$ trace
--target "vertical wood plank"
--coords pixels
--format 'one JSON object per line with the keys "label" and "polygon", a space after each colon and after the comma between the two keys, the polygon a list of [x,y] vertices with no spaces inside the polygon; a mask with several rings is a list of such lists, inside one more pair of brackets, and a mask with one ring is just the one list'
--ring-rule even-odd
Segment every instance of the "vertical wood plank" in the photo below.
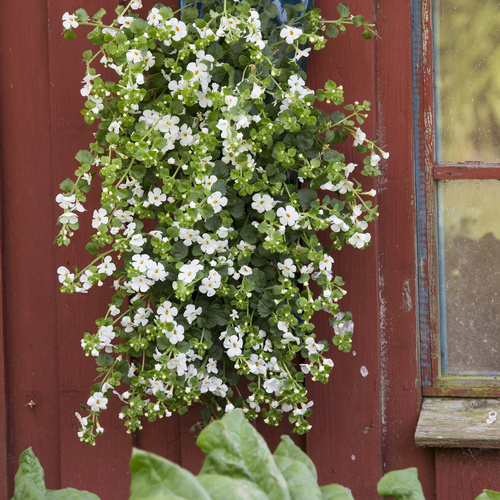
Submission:
{"label": "vertical wood plank", "polygon": [[379,241],[381,332],[384,429],[384,471],[417,466],[427,499],[434,498],[435,491],[433,455],[432,450],[415,448],[414,435],[421,403],[421,394],[417,316],[415,234],[415,190],[414,179],[412,106],[411,3],[390,0],[376,2],[377,26],[380,37],[377,41],[377,136],[381,138],[381,145],[387,148],[391,156],[384,166],[380,185],[380,204]]}
{"label": "vertical wood plank", "polygon": [[[52,240],[53,228],[51,160],[52,156],[50,110],[49,100],[50,88],[48,71],[47,8],[45,1],[20,0],[2,5],[2,15],[0,19],[1,69],[0,95],[1,123],[3,213],[8,215],[3,219],[4,297],[4,328],[7,336],[5,354],[7,387],[9,387],[7,409],[9,426],[8,431],[9,469],[8,495],[13,494],[13,479],[20,453],[31,445],[46,468],[53,488],[60,485],[59,459],[60,451],[58,382],[58,342],[56,337],[55,310],[54,254]],[[19,32],[19,12],[23,12],[23,20],[30,29]],[[37,406],[26,406],[32,400]]]}
{"label": "vertical wood plank", "polygon": [[[107,278],[102,287],[93,287],[88,294],[65,295],[57,292],[56,304],[57,314],[57,336],[59,346],[59,380],[61,453],[60,457],[61,485],[90,490],[103,498],[127,498],[129,493],[129,476],[128,465],[131,453],[132,437],[126,433],[123,422],[117,418],[122,403],[113,395],[100,421],[105,430],[104,434],[98,438],[94,448],[81,443],[77,437],[78,423],[75,416],[81,402],[85,404],[96,375],[94,358],[86,358],[79,343],[85,331],[96,332],[95,320],[105,315],[112,293],[112,279]],[[80,112],[84,105],[86,98],[80,95],[85,68],[81,55],[84,50],[95,49],[86,36],[89,28],[79,27],[75,30],[76,40],[65,40],[61,34],[62,30],[61,17],[66,10],[72,13],[82,5],[91,16],[103,6],[109,11],[104,19],[113,19],[118,0],[70,0],[51,0],[48,8],[49,56],[53,163],[53,192],[51,197],[52,221],[56,220],[60,208],[52,202],[59,191],[58,184],[66,178],[71,177],[78,164],[74,158],[79,149],[88,149],[89,143],[94,141],[93,128],[86,125]],[[85,267],[91,259],[84,249],[85,244],[90,241],[92,212],[100,200],[98,185],[96,180],[86,204],[87,211],[80,216],[81,227],[68,248],[55,247],[56,265],[51,270],[54,276],[58,265]],[[96,64],[99,73],[110,79],[116,76]],[[52,239],[57,230],[50,232]]]}
{"label": "vertical wood plank", "polygon": [[494,491],[500,491],[500,450],[462,449],[436,449],[436,497],[440,500],[471,500],[481,493],[483,489],[490,489]]}
{"label": "vertical wood plank", "polygon": [[[336,262],[335,272],[344,278],[348,294],[342,299],[341,310],[352,310],[354,323],[353,349],[350,354],[341,353],[332,346],[329,353],[335,363],[328,386],[315,383],[308,384],[309,396],[315,401],[311,423],[313,427],[306,437],[306,450],[318,468],[319,479],[322,484],[335,482],[350,488],[355,498],[376,498],[376,484],[382,472],[382,454],[379,315],[378,297],[377,254],[378,243],[377,223],[371,225],[369,231],[372,235],[372,246],[362,252],[347,247],[333,254]],[[367,100],[375,102],[375,75],[374,70],[375,42],[361,39],[361,30],[350,29],[347,33],[328,43],[325,50],[311,55],[308,68],[308,84],[313,88],[321,87],[328,78],[344,86],[346,103]],[[369,0],[355,0],[348,3],[353,14],[362,14],[368,19],[373,19],[373,2]],[[316,321],[318,336],[331,341],[333,334],[326,315],[319,314]],[[337,2],[317,0],[317,6],[322,9],[324,19],[338,18]],[[348,162],[361,163],[363,158],[352,149],[352,140],[348,139],[342,150]],[[372,138],[375,134],[375,115],[373,111],[362,129]],[[362,179],[368,189],[376,186],[376,180]],[[362,366],[368,373],[365,377],[361,373]]]}

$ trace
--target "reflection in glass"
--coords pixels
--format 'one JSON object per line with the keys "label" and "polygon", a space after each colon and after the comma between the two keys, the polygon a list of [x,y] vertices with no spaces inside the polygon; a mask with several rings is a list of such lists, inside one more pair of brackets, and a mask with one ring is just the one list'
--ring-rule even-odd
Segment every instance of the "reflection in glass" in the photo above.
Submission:
{"label": "reflection in glass", "polygon": [[442,373],[457,374],[488,375],[500,374],[500,180],[451,180],[438,183],[439,210],[441,237],[441,270],[440,274],[442,331]]}
{"label": "reflection in glass", "polygon": [[440,7],[436,12],[434,27],[436,103],[437,126],[437,162],[442,163],[455,163],[467,161],[494,163],[500,162],[500,0],[483,0],[476,2],[468,0],[440,0],[435,3]]}

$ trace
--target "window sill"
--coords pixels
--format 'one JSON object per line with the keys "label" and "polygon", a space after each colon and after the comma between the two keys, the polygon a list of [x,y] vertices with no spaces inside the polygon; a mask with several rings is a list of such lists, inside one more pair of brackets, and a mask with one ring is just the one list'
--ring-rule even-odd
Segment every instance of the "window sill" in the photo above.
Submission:
{"label": "window sill", "polygon": [[[433,397],[424,398],[415,435],[416,446],[441,447],[478,448],[500,448],[500,400],[496,399],[472,398],[443,398]],[[486,423],[491,412],[497,412],[496,419],[490,423]]]}

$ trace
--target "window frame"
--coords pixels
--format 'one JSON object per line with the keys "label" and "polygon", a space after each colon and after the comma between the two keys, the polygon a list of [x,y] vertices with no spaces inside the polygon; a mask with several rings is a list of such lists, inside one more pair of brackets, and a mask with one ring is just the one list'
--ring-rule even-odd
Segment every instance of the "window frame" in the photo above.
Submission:
{"label": "window frame", "polygon": [[441,347],[439,300],[439,265],[437,191],[437,183],[442,180],[459,179],[500,179],[500,164],[491,164],[472,162],[438,164],[436,160],[436,127],[435,100],[434,42],[433,38],[435,13],[440,0],[413,0],[413,21],[414,113],[416,198],[417,226],[416,231],[418,290],[418,322],[420,337],[421,378],[423,396],[483,397],[500,397],[500,376],[445,375],[441,371]]}

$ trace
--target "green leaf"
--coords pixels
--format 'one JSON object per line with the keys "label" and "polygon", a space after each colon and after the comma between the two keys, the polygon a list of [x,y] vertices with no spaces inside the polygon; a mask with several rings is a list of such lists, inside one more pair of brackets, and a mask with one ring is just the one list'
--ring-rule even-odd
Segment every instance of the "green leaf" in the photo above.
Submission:
{"label": "green leaf", "polygon": [[131,31],[136,34],[139,35],[143,34],[146,30],[148,26],[148,24],[145,20],[138,18],[136,18],[132,23],[130,27]]}
{"label": "green leaf", "polygon": [[290,500],[286,482],[264,440],[258,433],[246,420],[242,411],[236,410],[224,416],[220,421],[214,422],[200,433],[197,443],[206,456],[200,475],[205,474],[215,474],[226,475],[236,479],[247,480],[253,482],[273,500]]}
{"label": "green leaf", "polygon": [[323,496],[323,500],[354,500],[352,496],[347,489],[340,485],[336,484],[331,484],[320,487],[321,492]]}
{"label": "green leaf", "polygon": [[221,227],[221,221],[220,217],[214,215],[205,221],[205,226],[207,230],[211,231],[215,231]]}
{"label": "green leaf", "polygon": [[185,244],[181,241],[177,241],[173,246],[173,250],[172,255],[177,262],[181,261],[186,257],[188,253],[188,249]]}
{"label": "green leaf", "polygon": [[500,492],[496,492],[491,490],[486,490],[486,489],[478,496],[477,496],[475,500],[500,500]]}
{"label": "green leaf", "polygon": [[408,469],[393,471],[386,474],[382,477],[377,486],[378,494],[383,497],[393,497],[399,500],[425,500],[421,485],[418,479],[418,473],[416,468],[408,468]]}
{"label": "green leaf", "polygon": [[213,500],[268,500],[268,496],[263,491],[256,487],[254,483],[240,479],[235,479],[226,476],[214,474],[206,474],[198,476],[198,481],[208,493]]}
{"label": "green leaf", "polygon": [[301,189],[298,191],[299,199],[300,206],[307,209],[310,208],[312,202],[316,200],[317,198],[317,191],[311,188],[303,188],[305,189]]}
{"label": "green leaf", "polygon": [[191,7],[184,9],[181,13],[181,20],[186,23],[190,24],[195,22],[199,15],[198,9],[195,7]]}
{"label": "green leaf", "polygon": [[85,10],[81,8],[80,8],[75,11],[75,15],[77,16],[79,22],[83,22],[82,23],[87,21],[89,16]]}
{"label": "green leaf", "polygon": [[245,214],[245,205],[244,201],[240,198],[237,198],[234,205],[230,208],[229,209],[230,214],[235,218],[233,219],[241,219]]}
{"label": "green leaf", "polygon": [[286,456],[302,463],[311,473],[317,482],[317,473],[316,468],[314,464],[310,458],[297,446],[295,444],[290,437],[286,435],[281,435],[281,442],[274,452],[274,457],[281,456]]}
{"label": "green leaf", "polygon": [[271,19],[275,18],[278,14],[278,9],[274,3],[273,3],[266,5],[264,8],[264,13]]}
{"label": "green leaf", "polygon": [[343,3],[339,3],[337,7],[337,10],[340,15],[340,16],[345,18],[350,17],[350,10],[348,6],[345,3],[341,2]]}
{"label": "green leaf", "polygon": [[59,490],[49,490],[46,496],[46,500],[100,500],[98,496],[90,492],[82,490],[77,490],[73,488],[67,488]]}
{"label": "green leaf", "polygon": [[97,254],[99,251],[99,247],[97,243],[93,242],[88,242],[85,247],[85,249],[90,255]]}
{"label": "green leaf", "polygon": [[195,476],[178,465],[156,455],[134,448],[130,465],[132,476],[131,491],[130,500],[178,500],[182,499],[189,500],[211,500],[210,496],[197,480]]}
{"label": "green leaf", "polygon": [[317,479],[310,471],[305,464],[286,455],[282,454],[275,455],[275,461],[287,481],[289,493],[292,500],[301,500],[306,498],[309,500],[322,500],[323,496],[317,483]]}
{"label": "green leaf", "polygon": [[334,24],[330,24],[327,28],[325,32],[325,35],[330,38],[335,38],[339,35],[339,31],[338,27]]}
{"label": "green leaf", "polygon": [[30,447],[21,454],[19,462],[21,463],[15,477],[15,490],[13,500],[45,500],[46,496],[46,491],[44,477],[44,472],[39,461],[34,454],[31,447]]}
{"label": "green leaf", "polygon": [[68,193],[72,192],[75,186],[74,182],[70,179],[68,178],[61,182],[59,186],[62,191]]}
{"label": "green leaf", "polygon": [[75,39],[76,37],[76,36],[72,30],[71,28],[64,33],[64,38],[67,39]]}

